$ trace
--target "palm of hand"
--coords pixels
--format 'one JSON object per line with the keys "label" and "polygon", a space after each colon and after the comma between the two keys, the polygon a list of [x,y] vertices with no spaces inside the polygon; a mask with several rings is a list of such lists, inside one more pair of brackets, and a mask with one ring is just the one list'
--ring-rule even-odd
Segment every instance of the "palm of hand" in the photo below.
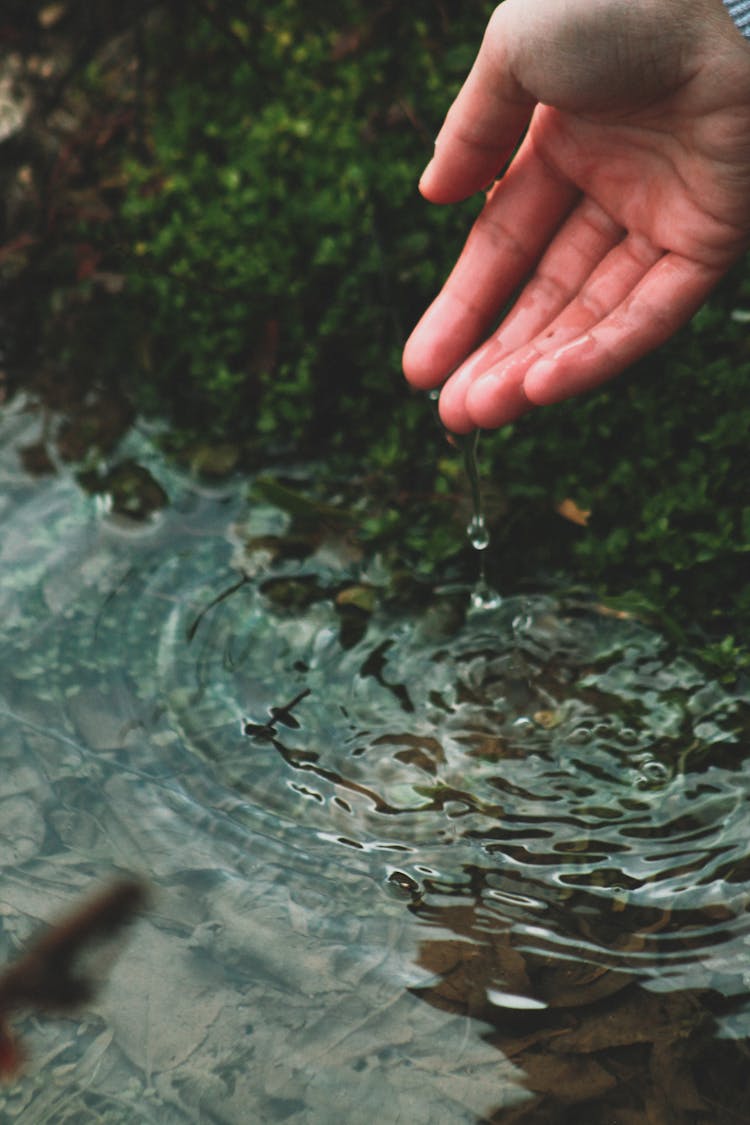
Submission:
{"label": "palm of hand", "polygon": [[[405,351],[405,372],[417,386],[433,386],[453,372],[443,388],[440,405],[443,422],[455,432],[504,424],[535,405],[557,401],[601,383],[668,338],[697,309],[728,267],[745,250],[750,232],[750,78],[744,95],[700,73],[672,94],[628,113],[621,108],[596,114],[537,106],[527,137],[505,176],[495,185],[448,282],[415,331]],[[485,335],[510,295],[526,282],[509,316],[475,352],[470,349]]]}
{"label": "palm of hand", "polygon": [[625,231],[642,234],[658,247],[704,263],[723,266],[737,255],[737,243],[747,236],[750,220],[748,204],[750,184],[750,107],[745,120],[745,140],[733,139],[720,146],[712,142],[711,133],[722,129],[721,114],[704,121],[680,121],[675,113],[641,115],[623,123],[589,120],[548,110],[541,111],[535,137],[540,158],[594,201]]}

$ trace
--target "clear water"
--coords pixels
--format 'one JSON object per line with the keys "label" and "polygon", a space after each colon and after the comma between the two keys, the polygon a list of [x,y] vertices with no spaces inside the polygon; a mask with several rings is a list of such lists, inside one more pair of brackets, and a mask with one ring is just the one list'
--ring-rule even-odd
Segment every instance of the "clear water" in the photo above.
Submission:
{"label": "clear water", "polygon": [[144,437],[132,436],[132,450],[167,486],[172,506],[145,528],[124,527],[65,473],[34,481],[19,472],[15,446],[33,438],[35,422],[17,410],[6,413],[0,450],[2,665],[0,673],[0,951],[9,958],[39,926],[115,870],[145,874],[155,889],[155,903],[114,966],[98,1002],[74,1019],[20,1021],[32,1058],[22,1081],[0,1091],[0,1116],[7,1121],[306,1123],[570,1121],[629,1120],[667,1104],[672,1122],[735,1120],[750,1022],[748,697],[709,680],[655,632],[589,604],[533,596],[467,612],[469,593],[444,593],[414,615],[395,615],[377,604],[360,639],[345,634],[336,595],[352,583],[377,581],[376,565],[360,559],[346,540],[324,537],[301,561],[275,551],[288,529],[287,517],[272,505],[249,500],[245,482],[203,490],[159,462]]}
{"label": "clear water", "polygon": [[502,595],[487,581],[485,553],[490,544],[490,534],[483,507],[480,477],[477,456],[480,432],[477,430],[460,440],[463,451],[465,469],[472,499],[472,514],[467,529],[467,536],[479,559],[479,576],[470,594],[470,605],[474,610],[481,611],[499,609],[502,603]]}

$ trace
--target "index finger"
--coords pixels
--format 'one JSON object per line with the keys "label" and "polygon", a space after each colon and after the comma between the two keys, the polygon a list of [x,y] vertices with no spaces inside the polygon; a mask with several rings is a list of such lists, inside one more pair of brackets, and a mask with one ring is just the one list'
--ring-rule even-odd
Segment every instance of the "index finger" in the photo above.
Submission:
{"label": "index finger", "polygon": [[503,178],[496,184],[472,229],[462,252],[443,288],[417,324],[404,348],[403,369],[407,379],[415,388],[428,389],[443,381],[488,331],[504,304],[537,263],[563,220],[576,202],[579,194],[577,187],[558,174],[537,156],[529,135]]}
{"label": "index finger", "polygon": [[513,74],[507,47],[508,37],[505,32],[502,8],[497,8],[491,19],[472,69],[448,112],[435,144],[435,153],[420,179],[420,192],[435,204],[456,202],[484,188],[494,180],[508,161],[530,119],[536,100],[524,90]]}

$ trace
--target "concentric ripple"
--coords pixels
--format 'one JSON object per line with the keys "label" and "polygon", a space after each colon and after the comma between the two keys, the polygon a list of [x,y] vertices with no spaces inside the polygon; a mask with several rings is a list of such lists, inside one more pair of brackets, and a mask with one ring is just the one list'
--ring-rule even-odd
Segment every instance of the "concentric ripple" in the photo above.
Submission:
{"label": "concentric ripple", "polygon": [[[103,760],[159,784],[164,807],[150,809],[151,838],[167,831],[167,811],[190,808],[190,830],[217,868],[227,869],[261,839],[282,865],[294,856],[290,880],[333,869],[357,883],[358,914],[380,912],[383,887],[417,918],[421,934],[454,932],[480,945],[504,935],[531,957],[634,974],[657,988],[709,988],[744,996],[750,886],[748,696],[714,681],[646,626],[586,601],[538,596],[508,599],[495,609],[472,611],[467,590],[436,588],[426,608],[394,611],[370,566],[341,544],[323,539],[302,558],[274,549],[288,533],[288,519],[270,504],[248,503],[244,490],[204,495],[172,481],[172,507],[159,523],[131,535],[97,515],[71,516],[74,491],[67,486],[14,521],[20,554],[15,593],[6,603],[13,652],[7,713],[31,713],[41,739],[48,719],[56,740],[70,749],[69,785],[93,784]],[[346,591],[368,587],[373,604],[359,609],[355,633],[346,629]],[[67,831],[64,801],[49,819],[63,842]],[[486,996],[504,996],[502,979],[488,978]],[[86,823],[79,819],[75,845],[85,850]]]}
{"label": "concentric ripple", "polygon": [[[317,561],[264,567],[254,579],[238,580],[217,557],[217,541],[209,538],[186,558],[164,561],[148,582],[149,603],[165,607],[159,628],[158,681],[180,743],[275,832],[342,848],[342,864],[386,870],[427,920],[434,905],[464,894],[513,927],[529,948],[565,957],[584,956],[618,968],[691,982],[731,970],[732,949],[747,936],[748,838],[747,698],[726,692],[644,626],[592,605],[537,597],[507,600],[498,610],[466,612],[466,593],[437,593],[428,609],[409,618],[375,610],[359,643],[345,644],[333,594],[348,574]],[[299,611],[269,597],[274,582],[317,584],[317,594]]]}

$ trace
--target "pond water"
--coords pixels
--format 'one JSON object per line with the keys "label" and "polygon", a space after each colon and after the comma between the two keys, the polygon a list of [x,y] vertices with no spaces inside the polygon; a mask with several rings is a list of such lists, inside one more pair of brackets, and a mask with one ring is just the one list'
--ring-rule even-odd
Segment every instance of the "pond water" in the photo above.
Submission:
{"label": "pond water", "polygon": [[[495,1122],[714,1122],[745,1120],[750,1022],[750,763],[747,756],[748,694],[713,682],[654,631],[587,601],[528,596],[469,611],[469,589],[437,588],[420,610],[399,613],[378,598],[379,563],[360,559],[343,538],[322,536],[302,558],[282,549],[290,518],[269,502],[251,499],[246,481],[205,489],[163,463],[141,433],[123,450],[151,468],[171,498],[169,506],[146,525],[124,524],[64,470],[35,480],[20,471],[17,448],[35,438],[38,421],[18,408],[5,410],[0,447],[0,596],[3,657],[0,675],[0,952],[9,960],[39,927],[117,871],[145,876],[154,899],[112,968],[98,1000],[75,1017],[18,1021],[31,1058],[21,1080],[0,1090],[1,1119],[34,1122],[390,1123]],[[372,606],[342,612],[364,589],[376,591]]]}

